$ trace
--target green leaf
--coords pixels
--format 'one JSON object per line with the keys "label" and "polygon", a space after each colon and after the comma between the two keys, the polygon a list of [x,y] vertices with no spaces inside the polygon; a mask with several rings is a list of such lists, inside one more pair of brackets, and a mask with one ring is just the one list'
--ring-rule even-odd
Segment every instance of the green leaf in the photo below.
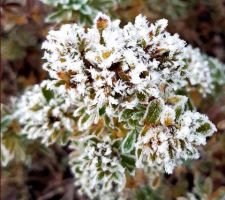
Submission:
{"label": "green leaf", "polygon": [[188,110],[193,111],[195,111],[196,110],[194,105],[192,101],[190,100],[192,99],[188,99],[186,106]]}
{"label": "green leaf", "polygon": [[135,168],[135,162],[136,164],[135,159],[135,158],[130,155],[122,154],[121,157],[121,162],[122,166],[126,168],[128,171],[132,173],[133,172]]}
{"label": "green leaf", "polygon": [[90,117],[90,115],[86,114],[82,116],[84,117],[81,118],[81,124],[84,124],[86,121],[87,123],[87,121]]}
{"label": "green leaf", "polygon": [[92,17],[87,15],[83,15],[82,13],[79,13],[79,23],[82,24],[93,24],[93,18]]}
{"label": "green leaf", "polygon": [[207,123],[202,124],[199,128],[198,127],[196,131],[202,133],[207,133],[211,128],[210,124],[206,122]]}
{"label": "green leaf", "polygon": [[31,106],[31,111],[34,111],[35,112],[43,108],[39,105],[37,104],[35,104],[32,108]]}
{"label": "green leaf", "polygon": [[98,180],[102,180],[104,177],[104,172],[100,172],[98,175]]}
{"label": "green leaf", "polygon": [[136,130],[133,130],[129,132],[125,138],[122,144],[122,152],[124,153],[128,153],[132,151],[133,150],[136,139],[137,134]]}
{"label": "green leaf", "polygon": [[135,128],[137,125],[139,121],[138,120],[130,119],[128,121],[128,126],[129,124],[128,128]]}
{"label": "green leaf", "polygon": [[44,97],[45,97],[46,101],[48,102],[54,97],[54,93],[52,91],[45,88],[42,88],[42,92]]}
{"label": "green leaf", "polygon": [[169,97],[166,99],[166,101],[167,103],[172,105],[176,105],[181,103],[184,104],[186,103],[186,97],[181,95],[174,95]]}
{"label": "green leaf", "polygon": [[175,116],[177,120],[180,116],[182,112],[182,106],[181,108],[180,106],[176,108],[175,111]]}
{"label": "green leaf", "polygon": [[120,148],[121,144],[121,139],[118,139],[114,141],[112,145],[113,148],[118,149]]}
{"label": "green leaf", "polygon": [[132,117],[132,116],[134,112],[134,110],[130,109],[125,109],[124,111],[123,109],[120,119],[123,120],[127,120]]}
{"label": "green leaf", "polygon": [[59,9],[61,10],[58,10],[54,12],[47,16],[46,21],[47,22],[58,22],[63,21],[64,15],[67,11],[68,10]]}
{"label": "green leaf", "polygon": [[99,109],[99,115],[101,116],[106,113],[105,112],[106,107],[104,105],[103,107]]}
{"label": "green leaf", "polygon": [[91,8],[87,5],[82,5],[82,6],[79,10],[81,14],[86,15],[91,15],[92,13],[92,12]]}
{"label": "green leaf", "polygon": [[162,110],[162,106],[160,101],[156,99],[155,99],[151,101],[148,106],[144,117],[144,122],[150,124],[155,124],[153,125],[157,124],[157,123],[159,119],[160,114]]}
{"label": "green leaf", "polygon": [[58,87],[65,84],[65,81],[63,80],[58,81],[55,85],[57,87]]}

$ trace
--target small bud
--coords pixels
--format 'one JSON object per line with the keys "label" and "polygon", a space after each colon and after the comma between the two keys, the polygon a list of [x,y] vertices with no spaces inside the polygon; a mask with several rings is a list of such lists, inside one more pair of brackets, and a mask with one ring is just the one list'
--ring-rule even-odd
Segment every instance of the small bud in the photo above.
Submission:
{"label": "small bud", "polygon": [[104,18],[100,17],[99,19],[98,17],[96,24],[98,29],[101,30],[105,29],[108,25],[108,20]]}
{"label": "small bud", "polygon": [[97,27],[97,29],[101,30],[105,29],[108,25],[110,21],[110,18],[108,16],[101,13],[99,14],[98,15],[95,20],[95,23]]}

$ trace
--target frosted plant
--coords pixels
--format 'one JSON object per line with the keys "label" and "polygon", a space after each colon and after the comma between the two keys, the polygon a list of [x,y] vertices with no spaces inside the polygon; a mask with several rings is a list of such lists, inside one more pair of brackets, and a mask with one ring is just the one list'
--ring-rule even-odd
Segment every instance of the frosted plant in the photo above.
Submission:
{"label": "frosted plant", "polygon": [[[81,185],[80,191],[88,195],[91,199],[96,198],[105,199],[106,196],[108,200],[109,199],[115,199],[115,195],[122,191],[125,186],[126,181],[125,174],[125,170],[120,163],[119,158],[117,154],[113,149],[113,144],[109,137],[103,138],[102,142],[95,138],[89,138],[85,140],[79,142],[83,143],[83,148],[79,148],[80,155],[76,152],[70,156],[70,162],[71,166],[76,178],[75,184]],[[77,144],[73,147],[74,144],[70,146],[73,148],[77,149]]]}
{"label": "frosted plant", "polygon": [[100,11],[109,12],[110,10],[112,11],[117,4],[118,3],[117,1],[109,0],[39,0],[46,4],[55,8],[55,11],[48,16],[47,19],[48,22],[61,22],[67,20],[73,20],[73,16],[74,17],[81,23],[91,24],[93,23],[93,19],[97,14]]}
{"label": "frosted plant", "polygon": [[184,41],[176,34],[172,35],[165,30],[168,21],[163,19],[151,24],[141,15],[137,16],[134,23],[129,23],[123,27],[119,26],[120,20],[111,21],[109,17],[100,13],[96,18],[93,26],[89,28],[84,28],[75,24],[62,25],[59,30],[49,32],[47,39],[43,44],[45,63],[43,67],[49,74],[51,79],[26,91],[18,102],[16,115],[23,128],[22,133],[33,139],[40,139],[46,145],[62,140],[66,143],[71,142],[72,152],[70,156],[70,164],[76,179],[75,183],[80,186],[81,192],[86,194],[89,198],[112,199],[117,199],[126,186],[126,176],[133,176],[137,167],[147,171],[172,173],[174,168],[187,159],[195,159],[199,158],[198,146],[206,144],[206,138],[216,131],[215,127],[206,116],[191,110],[186,96],[176,95],[177,86],[191,77],[193,70],[192,62],[195,63],[194,59],[191,59]]}
{"label": "frosted plant", "polygon": [[[47,62],[43,65],[53,80],[46,82],[46,87],[52,90],[56,90],[65,96],[69,96],[71,103],[77,105],[73,115],[78,119],[77,124],[78,130],[84,133],[84,138],[88,135],[97,135],[100,142],[105,135],[115,138],[123,138],[121,143],[117,150],[121,155],[117,162],[123,163],[124,170],[134,174],[135,166],[141,168],[156,168],[160,171],[164,169],[168,173],[172,173],[173,169],[187,159],[196,159],[199,155],[196,146],[204,144],[207,136],[211,136],[215,129],[214,125],[203,115],[189,111],[186,104],[187,100],[186,96],[179,96],[174,94],[178,82],[186,81],[193,66],[188,66],[195,60],[190,60],[190,55],[186,55],[187,48],[184,42],[176,35],[172,35],[165,31],[167,21],[163,19],[158,21],[154,24],[149,24],[145,18],[140,15],[135,20],[134,24],[129,23],[121,29],[118,21],[112,21],[105,14],[99,14],[91,28],[85,29],[75,24],[71,25],[64,25],[57,31],[51,31],[43,45],[45,52],[44,57]],[[93,194],[92,183],[95,178],[88,179],[90,173],[96,171],[87,169],[77,174],[76,170],[72,171],[78,176],[78,183],[91,198]],[[84,158],[87,154],[81,154],[80,159],[86,162]],[[85,169],[78,164],[79,168]],[[75,169],[77,165],[73,162]]]}
{"label": "frosted plant", "polygon": [[36,85],[26,91],[19,99],[17,103],[17,109],[16,107],[15,117],[18,118],[19,122],[22,126],[21,132],[26,135],[30,139],[36,139],[40,138],[44,144],[50,144],[54,142],[62,142],[67,141],[67,136],[72,133],[75,128],[74,120],[71,112],[70,111],[73,107],[68,100],[57,95],[56,92],[54,95],[51,91],[41,87],[38,85]]}
{"label": "frosted plant", "polygon": [[206,94],[210,94],[213,88],[212,79],[209,66],[208,67],[208,62],[202,54],[198,48],[193,49],[191,46],[187,46],[185,50],[186,50],[185,53],[188,57],[189,60],[190,58],[189,68],[190,72],[189,81],[191,86],[195,86],[199,87],[199,91],[205,96]]}
{"label": "frosted plant", "polygon": [[[187,159],[195,159],[199,156],[196,145],[205,144],[205,139],[215,131],[214,125],[202,114],[186,111],[187,98],[183,96],[172,95],[177,81],[185,80],[188,70],[189,58],[185,53],[186,49],[185,42],[179,39],[177,35],[171,35],[164,30],[168,21],[162,20],[150,25],[143,16],[137,16],[134,25],[130,23],[123,28],[119,28],[119,21],[111,22],[108,16],[100,14],[96,19],[93,27],[86,30],[76,25],[64,25],[57,31],[51,31],[43,45],[45,52],[44,57],[47,61],[44,66],[53,80],[45,85],[50,89],[61,91],[62,95],[69,96],[72,103],[79,105],[74,114],[78,119],[78,130],[82,131],[87,134],[97,135],[101,138],[105,134],[115,138],[120,137],[124,138],[119,149],[123,155],[130,155],[131,165],[125,165],[126,170],[133,172],[135,166],[157,168],[161,171],[163,167],[167,173],[172,173],[173,168]],[[87,179],[89,170],[83,170],[77,181],[90,197],[93,193],[91,183],[94,179]],[[125,161],[121,157],[121,162]],[[76,176],[77,172],[73,170]]]}

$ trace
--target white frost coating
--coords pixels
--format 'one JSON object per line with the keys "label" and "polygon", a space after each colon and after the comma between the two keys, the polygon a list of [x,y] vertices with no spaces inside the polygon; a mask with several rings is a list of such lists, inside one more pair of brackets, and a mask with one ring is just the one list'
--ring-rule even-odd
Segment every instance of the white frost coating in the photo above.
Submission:
{"label": "white frost coating", "polygon": [[[77,151],[70,155],[70,161],[71,167],[76,179],[75,184],[81,187],[80,192],[88,195],[90,199],[96,198],[104,200],[106,197],[110,199],[115,199],[115,195],[116,195],[124,189],[126,181],[124,168],[121,165],[119,161],[117,156],[113,152],[111,139],[108,137],[104,137],[101,142],[96,138],[89,138],[85,141],[83,139],[84,144],[83,148],[79,148],[80,155],[77,155]],[[78,145],[71,144],[71,148],[76,150]],[[113,196],[110,198],[108,197]]]}
{"label": "white frost coating", "polygon": [[142,93],[148,96],[158,96],[160,85],[164,84],[172,87],[175,80],[182,80],[185,76],[185,56],[183,53],[185,46],[185,42],[176,35],[172,35],[165,31],[167,20],[163,19],[158,21],[154,24],[150,24],[142,15],[137,16],[134,24],[129,23],[121,29],[119,26],[119,21],[111,21],[107,15],[100,14],[96,17],[94,26],[86,30],[74,24],[72,25],[64,25],[57,31],[50,31],[48,36],[42,47],[45,51],[44,58],[46,61],[43,68],[48,71],[51,77],[56,80],[63,80],[67,87],[66,93],[70,93],[71,89],[76,94],[76,98],[84,100],[88,110],[94,107],[98,109],[107,104],[107,111],[110,116],[114,112],[113,108],[119,104],[126,107],[131,101],[135,99],[137,93]]}

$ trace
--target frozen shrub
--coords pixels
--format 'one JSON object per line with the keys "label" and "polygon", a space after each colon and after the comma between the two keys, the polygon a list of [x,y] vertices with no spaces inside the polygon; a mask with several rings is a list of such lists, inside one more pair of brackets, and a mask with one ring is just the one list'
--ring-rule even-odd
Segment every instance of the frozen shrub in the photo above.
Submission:
{"label": "frozen shrub", "polygon": [[[65,24],[58,30],[49,32],[47,39],[43,44],[45,63],[43,67],[49,74],[51,79],[43,82],[26,91],[19,99],[16,114],[22,127],[22,133],[31,139],[40,138],[43,143],[47,145],[60,141],[67,142],[72,142],[71,147],[73,151],[70,156],[70,165],[75,176],[76,184],[80,186],[80,191],[90,198],[109,199],[118,199],[126,185],[126,177],[134,175],[137,168],[141,168],[146,171],[172,173],[175,167],[181,164],[185,160],[199,158],[198,145],[206,145],[206,138],[216,131],[215,127],[206,116],[190,109],[187,97],[175,94],[177,90],[186,85],[188,78],[192,85],[200,85],[204,93],[210,92],[211,79],[204,80],[208,77],[208,69],[200,69],[202,60],[198,60],[190,51],[198,51],[186,46],[185,42],[176,34],[172,35],[166,31],[167,20],[162,19],[151,24],[141,15],[137,16],[134,23],[129,23],[122,28],[119,20],[111,21],[109,17],[100,13],[96,18],[93,26],[89,28],[84,28],[75,24]],[[203,73],[200,80],[193,80],[196,78],[195,69],[199,70]]]}

